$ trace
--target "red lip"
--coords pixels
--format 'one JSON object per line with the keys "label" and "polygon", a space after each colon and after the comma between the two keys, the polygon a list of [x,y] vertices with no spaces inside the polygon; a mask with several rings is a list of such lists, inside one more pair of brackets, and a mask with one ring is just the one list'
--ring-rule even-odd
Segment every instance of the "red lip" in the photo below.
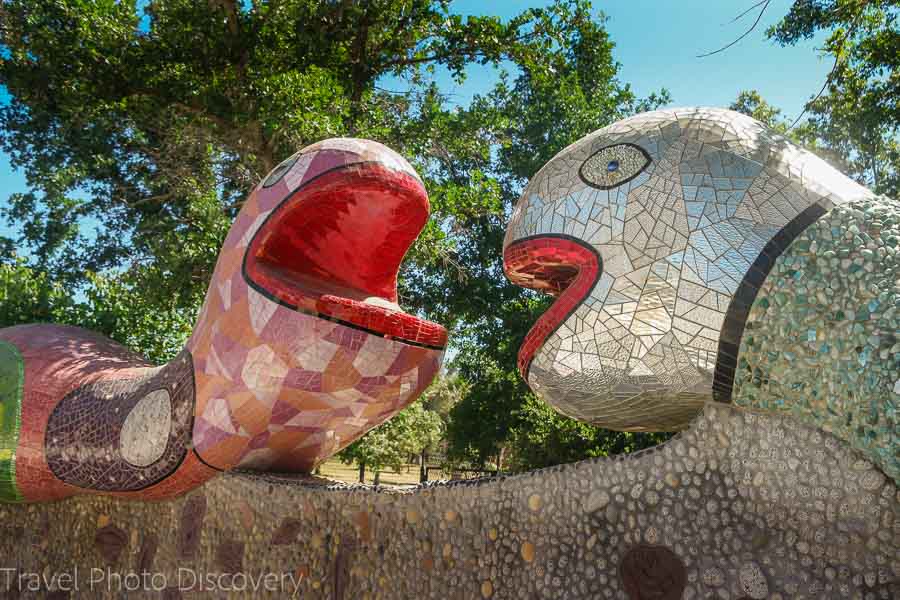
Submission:
{"label": "red lip", "polygon": [[[294,192],[275,209],[253,238],[244,259],[244,274],[249,284],[261,293],[286,306],[378,335],[429,348],[444,349],[448,334],[444,327],[384,304],[397,302],[397,275],[403,258],[428,220],[429,206],[426,191],[419,180],[409,174],[393,170],[378,162],[354,164],[327,172],[310,181]],[[371,297],[382,305],[363,302]]]}
{"label": "red lip", "polygon": [[519,286],[542,291],[558,298],[538,320],[526,336],[518,355],[518,367],[523,377],[527,379],[530,366],[536,352],[578,307],[590,293],[602,273],[602,261],[595,249],[574,238],[560,235],[542,235],[515,241],[504,250],[504,270],[509,280]]}

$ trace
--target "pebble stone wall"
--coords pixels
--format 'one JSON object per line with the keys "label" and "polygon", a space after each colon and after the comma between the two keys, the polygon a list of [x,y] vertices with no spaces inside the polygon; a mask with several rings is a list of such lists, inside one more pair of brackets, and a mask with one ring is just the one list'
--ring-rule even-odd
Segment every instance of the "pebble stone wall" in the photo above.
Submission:
{"label": "pebble stone wall", "polygon": [[896,481],[900,481],[900,278],[900,202],[886,198],[872,198],[834,208],[805,230],[778,259],[756,298],[747,321],[739,355],[734,397],[736,404],[791,414],[813,423],[854,445]]}
{"label": "pebble stone wall", "polygon": [[[336,486],[269,475],[226,474],[175,500],[148,504],[87,495],[55,503],[0,506],[0,566],[14,572],[0,572],[0,598],[181,598],[426,599],[621,598],[770,600],[840,598],[892,600],[900,597],[900,492],[894,482],[840,439],[785,416],[774,416],[710,402],[688,429],[661,446],[632,456],[582,462],[499,479],[430,484],[401,492],[358,486]],[[115,578],[133,571],[155,575],[146,582],[166,590],[125,593]],[[38,592],[17,589],[20,574],[36,573],[58,582]],[[249,581],[267,573],[279,580],[274,590],[252,589]],[[77,569],[78,591],[58,576]]]}

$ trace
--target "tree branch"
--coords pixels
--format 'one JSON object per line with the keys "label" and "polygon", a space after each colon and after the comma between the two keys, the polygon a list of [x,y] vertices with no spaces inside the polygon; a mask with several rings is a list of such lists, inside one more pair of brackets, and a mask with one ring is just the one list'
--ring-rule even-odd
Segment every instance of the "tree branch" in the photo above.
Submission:
{"label": "tree branch", "polygon": [[225,13],[228,23],[229,30],[232,35],[236,36],[239,34],[238,13],[238,9],[235,0],[210,0],[211,6],[222,8]]}
{"label": "tree branch", "polygon": [[[249,38],[254,43],[258,39],[259,33],[268,21],[280,9],[280,2],[277,0],[272,0],[268,4],[268,8],[265,13],[258,16],[254,24],[253,29]],[[251,53],[251,46],[245,47],[240,60],[239,66],[242,76],[246,71],[246,67],[249,61]]]}
{"label": "tree branch", "polygon": [[170,192],[165,193],[142,198],[133,202],[125,201],[125,204],[131,208],[135,208],[141,205],[159,202],[160,203],[166,202],[172,198],[174,194]]}
{"label": "tree branch", "polygon": [[419,93],[414,90],[398,91],[400,90],[390,90],[376,85],[374,88],[379,91],[394,95],[413,96]]}
{"label": "tree branch", "polygon": [[358,27],[357,35],[354,40],[351,52],[351,71],[352,87],[350,99],[351,105],[351,117],[349,125],[349,130],[351,134],[355,133],[358,117],[361,112],[360,105],[365,87],[371,78],[372,70],[366,65],[369,36],[370,15],[368,5],[366,5]]}
{"label": "tree branch", "polygon": [[724,51],[738,43],[750,34],[757,26],[766,10],[770,4],[772,0],[763,0],[744,13],[743,13],[734,19],[736,20],[757,6],[762,5],[762,7],[755,20],[748,30],[732,42],[716,50],[703,54],[697,55],[697,58],[701,58],[710,56]]}
{"label": "tree branch", "polygon": [[813,99],[806,103],[802,111],[785,131],[790,131],[797,125],[812,105],[822,97],[826,90],[833,82],[835,76],[842,62],[842,56],[846,42],[854,35],[862,13],[861,11],[851,24],[844,35],[838,43],[835,53],[835,62],[822,87]]}
{"label": "tree branch", "polygon": [[[436,52],[429,55],[417,58],[403,57],[383,62],[379,64],[379,70],[389,67],[396,66],[405,66],[434,61],[439,61],[450,57],[459,55],[475,57],[476,56],[485,56],[484,52],[477,49],[473,44],[461,49],[455,49],[442,53]],[[533,32],[528,32],[515,37],[513,43],[523,42],[537,35]]]}
{"label": "tree branch", "polygon": [[759,7],[767,1],[765,0],[761,0],[750,7],[732,19],[729,23],[734,23],[742,18],[755,9]]}
{"label": "tree branch", "polygon": [[241,128],[231,121],[210,112],[203,107],[170,100],[154,89],[135,89],[128,96],[144,96],[156,100],[169,107],[200,119],[207,119],[217,126],[223,136],[223,142],[239,149],[253,153],[262,163],[265,172],[269,172],[275,166],[271,144],[265,138],[261,124],[255,120],[250,120]]}
{"label": "tree branch", "polygon": [[252,39],[256,39],[259,32],[268,20],[277,13],[280,8],[281,4],[278,0],[272,0],[268,3],[268,7],[265,13],[260,15],[257,20],[252,33]]}
{"label": "tree branch", "polygon": [[385,42],[375,48],[372,54],[379,55],[388,41],[397,38],[408,26],[412,17],[412,11],[415,9],[411,9],[410,12],[405,15],[400,19],[398,21],[396,26],[390,35],[384,37]]}

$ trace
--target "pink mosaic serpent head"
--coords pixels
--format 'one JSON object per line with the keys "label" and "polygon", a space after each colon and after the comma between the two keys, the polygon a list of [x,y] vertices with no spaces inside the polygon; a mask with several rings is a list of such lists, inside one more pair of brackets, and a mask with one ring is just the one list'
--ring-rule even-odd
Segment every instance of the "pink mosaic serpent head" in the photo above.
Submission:
{"label": "pink mosaic serpent head", "polygon": [[403,311],[397,303],[397,275],[404,255],[428,219],[429,205],[421,179],[404,159],[379,143],[356,139],[331,139],[309,146],[280,164],[247,198],[224,243],[196,327],[182,354],[165,367],[153,367],[113,342],[77,328],[34,324],[0,330],[4,386],[4,419],[0,421],[0,500],[44,500],[88,491],[152,498],[183,492],[219,471],[235,468],[272,471],[309,472],[326,459],[412,402],[437,375],[447,338],[445,328]]}

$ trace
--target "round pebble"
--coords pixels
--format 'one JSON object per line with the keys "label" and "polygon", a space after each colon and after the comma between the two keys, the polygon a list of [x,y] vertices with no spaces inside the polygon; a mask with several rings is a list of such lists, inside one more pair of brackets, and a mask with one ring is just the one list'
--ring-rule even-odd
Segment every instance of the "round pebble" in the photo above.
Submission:
{"label": "round pebble", "polygon": [[524,560],[529,563],[533,562],[535,557],[535,547],[533,543],[525,541],[521,546],[520,553],[523,559]]}
{"label": "round pebble", "polygon": [[756,599],[766,599],[769,589],[766,577],[759,565],[753,562],[749,562],[742,565],[739,572],[739,582],[742,591],[751,598]]}

